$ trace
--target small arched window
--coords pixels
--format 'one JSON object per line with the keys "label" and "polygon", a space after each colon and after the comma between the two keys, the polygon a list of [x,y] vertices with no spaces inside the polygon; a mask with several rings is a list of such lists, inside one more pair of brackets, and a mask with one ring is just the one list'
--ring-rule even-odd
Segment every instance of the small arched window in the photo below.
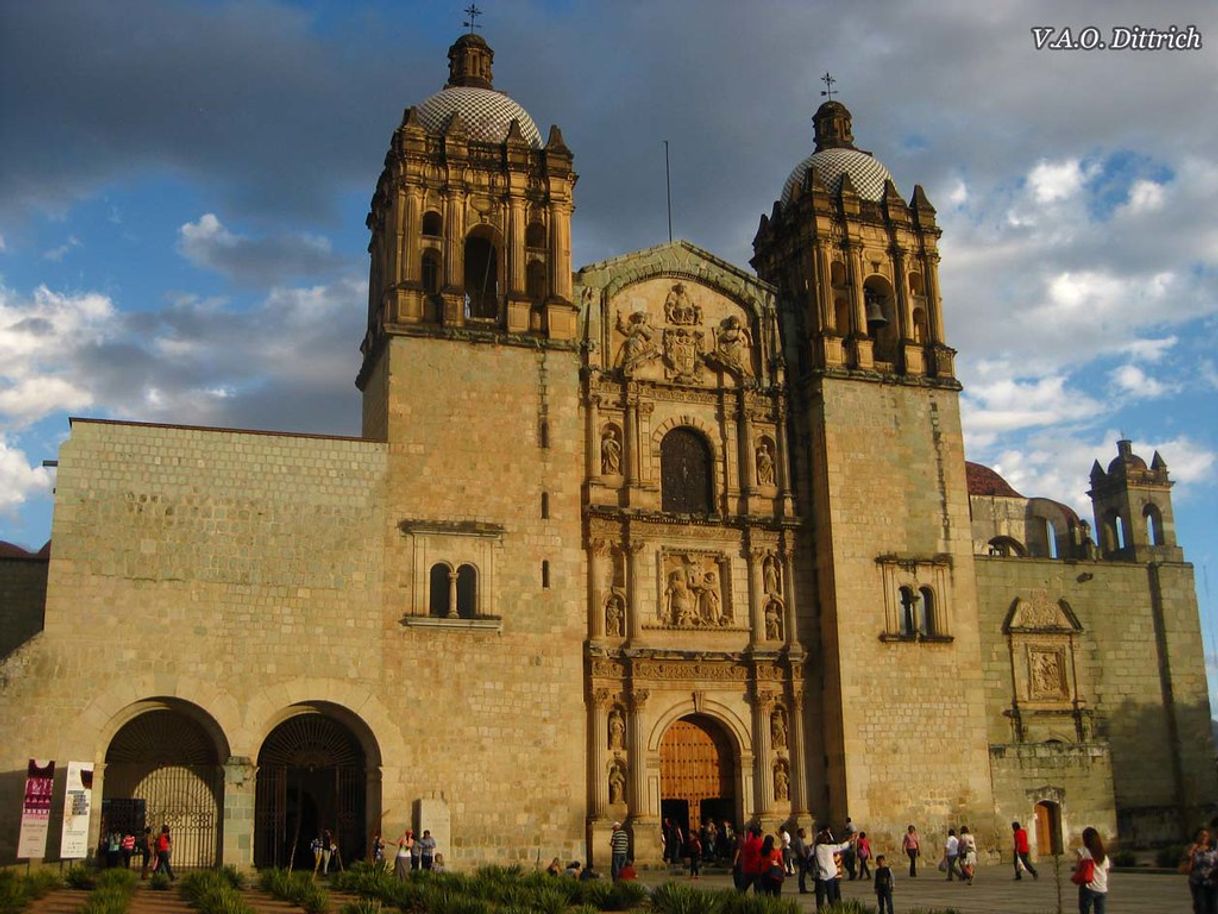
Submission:
{"label": "small arched window", "polygon": [[904,586],[899,589],[899,628],[901,636],[913,637],[917,631],[917,606],[918,598],[911,587]]}
{"label": "small arched window", "polygon": [[1116,546],[1117,549],[1122,550],[1126,548],[1126,536],[1123,519],[1118,513],[1114,519],[1114,523]]}
{"label": "small arched window", "polygon": [[1144,508],[1143,513],[1146,526],[1146,538],[1148,543],[1155,546],[1164,545],[1161,513],[1156,505],[1148,503]]}
{"label": "small arched window", "polygon": [[713,510],[712,477],[712,457],[710,449],[702,435],[690,428],[678,427],[667,433],[661,443],[661,475],[662,509],[667,512],[690,514],[710,514]]}
{"label": "small arched window", "polygon": [[938,634],[938,627],[936,623],[936,604],[933,590],[928,587],[922,587],[919,592],[920,596],[919,631],[923,636],[932,636]]}
{"label": "small arched window", "polygon": [[437,563],[431,567],[429,578],[429,612],[430,616],[444,617],[449,616],[452,610],[451,597],[451,569],[447,564]]}
{"label": "small arched window", "polygon": [[541,249],[545,248],[546,234],[545,226],[540,222],[535,221],[529,224],[526,230],[525,239],[525,243],[527,248]]}
{"label": "small arched window", "polygon": [[499,255],[498,246],[485,227],[479,227],[466,239],[464,251],[464,280],[468,314],[470,318],[493,319],[499,315]]}
{"label": "small arched window", "polygon": [[426,236],[437,237],[442,236],[443,230],[443,218],[439,212],[429,211],[423,215],[422,222],[422,234]]}
{"label": "small arched window", "polygon": [[429,295],[434,295],[439,292],[440,284],[440,255],[438,251],[432,250],[427,250],[422,253],[421,266],[421,278],[424,292]]}
{"label": "small arched window", "polygon": [[464,619],[474,618],[477,614],[477,573],[475,568],[468,564],[462,564],[458,570],[456,583],[457,615]]}

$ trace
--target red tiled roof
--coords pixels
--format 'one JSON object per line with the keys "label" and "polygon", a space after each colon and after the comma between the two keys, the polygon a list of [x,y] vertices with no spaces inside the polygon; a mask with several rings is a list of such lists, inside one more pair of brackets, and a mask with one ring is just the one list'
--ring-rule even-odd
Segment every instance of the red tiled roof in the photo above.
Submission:
{"label": "red tiled roof", "polygon": [[966,461],[966,472],[969,495],[1022,498],[1023,496],[995,471],[983,465]]}

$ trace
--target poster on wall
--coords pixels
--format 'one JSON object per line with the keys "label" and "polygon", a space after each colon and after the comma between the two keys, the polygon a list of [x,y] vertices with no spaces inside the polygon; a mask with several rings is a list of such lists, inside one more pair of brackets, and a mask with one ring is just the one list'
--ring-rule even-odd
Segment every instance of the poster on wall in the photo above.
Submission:
{"label": "poster on wall", "polygon": [[93,774],[93,762],[68,762],[61,842],[60,858],[66,860],[86,858],[88,852]]}
{"label": "poster on wall", "polygon": [[48,834],[52,799],[55,765],[54,761],[43,762],[31,758],[28,764],[17,854],[18,859],[44,858]]}

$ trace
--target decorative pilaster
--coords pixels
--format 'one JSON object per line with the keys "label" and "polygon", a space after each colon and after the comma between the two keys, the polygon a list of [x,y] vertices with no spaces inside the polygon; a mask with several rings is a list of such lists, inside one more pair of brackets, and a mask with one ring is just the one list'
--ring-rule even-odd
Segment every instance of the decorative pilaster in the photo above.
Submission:
{"label": "decorative pilaster", "polygon": [[255,812],[256,767],[248,757],[229,757],[224,764],[224,791],[221,862],[245,869],[253,867]]}
{"label": "decorative pilaster", "polygon": [[589,539],[588,548],[589,576],[589,636],[593,641],[603,639],[606,635],[605,622],[605,603],[608,593],[605,583],[606,558],[612,555],[612,541],[597,537]]}
{"label": "decorative pilaster", "polygon": [[748,499],[748,508],[753,508],[753,499],[757,492],[757,488],[755,464],[755,447],[753,425],[745,392],[742,388],[738,394],[738,408],[739,418],[740,456],[742,469],[741,478],[741,483]]}
{"label": "decorative pilaster", "polygon": [[770,713],[776,696],[771,692],[757,689],[755,684],[754,689],[750,695],[754,741],[754,766],[755,812],[768,832],[772,826],[772,821],[775,817],[772,769],[772,750],[770,730]]}
{"label": "decorative pilaster", "polygon": [[[628,777],[629,788],[627,798],[631,819],[649,818],[652,812],[648,808],[646,785],[646,730],[645,709],[650,693],[645,689],[635,689],[629,696],[627,739]],[[601,730],[601,737],[603,740],[605,731]]]}
{"label": "decorative pilaster", "polygon": [[792,685],[790,724],[790,751],[791,769],[790,775],[791,797],[791,808],[793,816],[800,817],[807,816],[809,809],[809,794],[806,755],[804,716],[805,705],[804,694],[799,683],[795,681]]}
{"label": "decorative pilaster", "polygon": [[589,799],[592,819],[597,820],[605,819],[610,815],[608,779],[609,770],[607,748],[608,711],[613,696],[609,689],[599,688],[592,693],[592,699],[589,703],[589,722],[591,771],[589,781],[591,786]]}
{"label": "decorative pilaster", "polygon": [[746,559],[748,572],[749,592],[750,648],[759,647],[765,643],[764,609],[765,595],[762,574],[762,564],[767,551],[762,547],[749,547],[746,552]]}
{"label": "decorative pilaster", "polygon": [[641,553],[646,543],[641,540],[633,539],[625,546],[629,598],[628,617],[628,631],[630,644],[636,644],[642,639],[642,619],[644,611],[644,576],[642,570]]}
{"label": "decorative pilaster", "polygon": [[601,450],[599,408],[601,399],[595,394],[590,394],[587,399],[586,408],[586,418],[587,428],[585,454],[586,461],[585,472],[586,478],[590,480],[601,476]]}
{"label": "decorative pilaster", "polygon": [[795,509],[790,483],[791,475],[787,439],[786,408],[780,394],[778,399],[776,425],[776,466],[780,512],[782,517],[794,517]]}

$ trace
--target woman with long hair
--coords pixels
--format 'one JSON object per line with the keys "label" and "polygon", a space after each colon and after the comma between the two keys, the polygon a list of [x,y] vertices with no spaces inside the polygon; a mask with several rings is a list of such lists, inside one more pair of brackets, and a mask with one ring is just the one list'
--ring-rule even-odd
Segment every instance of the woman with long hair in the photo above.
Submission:
{"label": "woman with long hair", "polygon": [[1110,863],[1098,831],[1092,827],[1086,827],[1082,835],[1083,847],[1078,850],[1078,860],[1074,868],[1076,874],[1081,874],[1079,884],[1079,914],[1105,914],[1108,888],[1108,875]]}
{"label": "woman with long hair", "polygon": [[1212,843],[1210,830],[1202,826],[1196,833],[1193,842],[1186,851],[1183,870],[1188,874],[1190,891],[1192,895],[1194,914],[1218,914],[1218,885],[1214,882],[1218,874],[1218,851]]}
{"label": "woman with long hair", "polygon": [[775,897],[780,896],[785,874],[785,867],[781,847],[776,845],[775,837],[767,834],[762,844],[760,855],[761,863],[761,881],[756,890]]}

